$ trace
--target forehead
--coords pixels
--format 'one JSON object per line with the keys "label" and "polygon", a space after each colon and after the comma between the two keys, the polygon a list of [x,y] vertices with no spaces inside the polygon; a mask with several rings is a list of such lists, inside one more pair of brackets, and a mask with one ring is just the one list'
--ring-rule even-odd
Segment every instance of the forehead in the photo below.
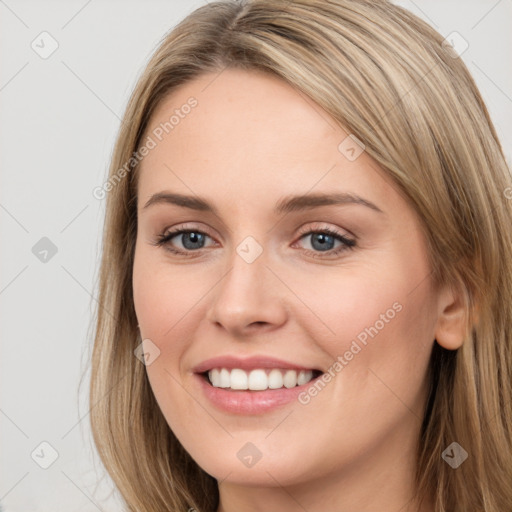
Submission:
{"label": "forehead", "polygon": [[[208,147],[211,154],[216,148],[221,152],[238,150],[242,154],[249,150],[251,155],[255,153],[261,154],[259,148],[264,146],[268,150],[273,149],[275,154],[283,153],[289,147],[284,143],[293,142],[294,153],[298,151],[297,143],[307,139],[311,146],[335,131],[335,121],[309,98],[278,78],[263,72],[226,69],[219,74],[209,73],[184,84],[169,94],[160,104],[150,120],[150,131],[163,129],[164,145],[169,147],[182,143],[195,147]],[[194,107],[186,107],[192,101],[196,103]],[[308,154],[308,148],[304,148],[303,154]]]}
{"label": "forehead", "polygon": [[219,194],[218,186],[224,186],[227,198],[263,202],[269,195],[269,189],[284,193],[305,193],[317,184],[330,188],[369,185],[373,187],[385,186],[376,162],[363,152],[357,160],[351,161],[338,148],[349,134],[308,97],[277,77],[258,71],[227,69],[219,73],[208,73],[180,86],[162,101],[151,118],[146,135],[154,140],[155,145],[141,162],[138,189],[142,201],[154,193],[167,188],[189,194],[195,192],[207,195],[209,191]]}

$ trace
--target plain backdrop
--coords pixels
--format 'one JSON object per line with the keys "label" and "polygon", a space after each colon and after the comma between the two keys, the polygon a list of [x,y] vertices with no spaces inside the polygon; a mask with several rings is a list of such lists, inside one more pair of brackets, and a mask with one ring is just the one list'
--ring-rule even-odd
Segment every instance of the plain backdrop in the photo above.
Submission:
{"label": "plain backdrop", "polygon": [[[88,402],[89,356],[92,342],[91,315],[97,294],[96,281],[100,255],[104,202],[93,197],[92,190],[105,181],[113,144],[128,97],[147,60],[167,31],[204,1],[122,1],[96,0],[46,1],[0,0],[0,131],[0,158],[1,174],[0,203],[1,249],[0,298],[1,317],[0,402],[0,501],[8,512],[118,512],[122,507],[91,443]],[[397,2],[424,19],[445,36],[457,31],[470,46],[462,55],[477,82],[502,141],[509,163],[512,155],[512,0],[446,1],[408,0]],[[44,53],[59,45],[49,57]]]}

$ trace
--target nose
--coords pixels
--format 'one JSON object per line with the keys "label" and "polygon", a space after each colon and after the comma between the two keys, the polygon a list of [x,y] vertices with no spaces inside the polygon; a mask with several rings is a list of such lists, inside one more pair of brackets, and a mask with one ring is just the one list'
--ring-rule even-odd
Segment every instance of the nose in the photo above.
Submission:
{"label": "nose", "polygon": [[261,332],[268,332],[280,327],[285,323],[287,318],[286,303],[286,288],[275,275],[275,271],[269,269],[265,250],[252,262],[247,261],[234,250],[230,263],[229,269],[212,291],[211,300],[206,316],[209,321],[224,329],[231,335],[238,338]]}

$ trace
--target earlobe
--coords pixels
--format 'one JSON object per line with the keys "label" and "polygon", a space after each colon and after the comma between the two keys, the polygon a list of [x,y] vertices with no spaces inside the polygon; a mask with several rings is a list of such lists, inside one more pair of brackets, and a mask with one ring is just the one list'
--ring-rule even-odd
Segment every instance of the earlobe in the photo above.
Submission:
{"label": "earlobe", "polygon": [[439,307],[435,333],[435,338],[440,346],[449,350],[455,350],[461,347],[466,336],[467,318],[467,306],[463,298],[463,292],[447,286],[439,296]]}

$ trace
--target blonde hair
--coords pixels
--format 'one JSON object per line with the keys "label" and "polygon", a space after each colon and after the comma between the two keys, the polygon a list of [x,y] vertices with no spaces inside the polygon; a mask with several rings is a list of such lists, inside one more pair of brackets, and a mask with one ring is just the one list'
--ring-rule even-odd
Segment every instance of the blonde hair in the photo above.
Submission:
{"label": "blonde hair", "polygon": [[[141,144],[154,110],[172,90],[206,72],[220,73],[224,68],[259,69],[279,77],[324,108],[341,127],[365,143],[366,151],[387,172],[421,218],[429,250],[434,283],[452,285],[463,292],[467,313],[467,331],[462,348],[449,352],[434,342],[430,370],[430,393],[418,444],[417,477],[418,497],[433,496],[436,512],[468,511],[501,512],[512,509],[512,232],[512,191],[509,171],[498,137],[477,87],[462,60],[442,45],[443,37],[415,15],[384,0],[297,0],[290,2],[259,0],[240,2],[225,0],[200,7],[176,26],[164,39],[141,76],[126,109],[110,166],[110,178],[117,178],[108,189],[95,338],[93,350],[90,396],[92,434],[101,458],[130,511],[158,512],[193,508],[200,512],[214,512],[219,504],[217,482],[195,463],[174,436],[153,397],[144,366],[133,354],[140,340],[133,301],[131,281],[137,222],[137,160],[132,157]],[[455,470],[441,458],[442,451],[455,441],[469,454],[467,460]]]}

